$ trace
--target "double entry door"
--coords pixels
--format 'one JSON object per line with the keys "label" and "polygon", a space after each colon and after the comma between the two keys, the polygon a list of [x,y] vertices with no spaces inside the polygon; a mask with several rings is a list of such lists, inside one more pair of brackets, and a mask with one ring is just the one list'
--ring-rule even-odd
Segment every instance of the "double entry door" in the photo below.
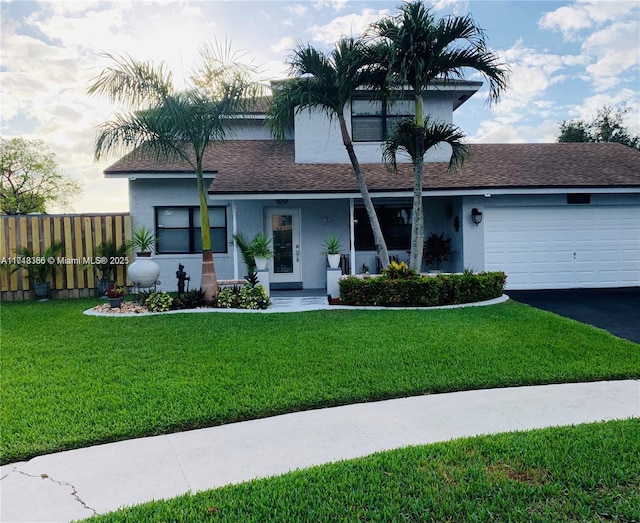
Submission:
{"label": "double entry door", "polygon": [[302,284],[301,275],[300,209],[278,208],[267,208],[266,213],[266,225],[267,235],[272,241],[274,256],[269,262],[270,278],[272,284],[277,288],[300,288]]}

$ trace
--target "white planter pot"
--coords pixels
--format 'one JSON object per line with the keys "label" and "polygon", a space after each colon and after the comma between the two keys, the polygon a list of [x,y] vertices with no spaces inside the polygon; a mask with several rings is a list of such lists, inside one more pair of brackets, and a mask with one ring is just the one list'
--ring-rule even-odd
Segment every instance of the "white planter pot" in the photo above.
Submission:
{"label": "white planter pot", "polygon": [[339,267],[340,263],[340,259],[341,255],[339,254],[327,254],[327,258],[328,260],[329,266],[331,269],[335,269]]}
{"label": "white planter pot", "polygon": [[267,268],[268,258],[256,257],[254,259],[256,265],[256,269],[259,270],[263,270]]}
{"label": "white planter pot", "polygon": [[127,272],[129,278],[134,285],[141,288],[149,288],[155,285],[160,274],[160,267],[151,257],[142,257],[138,256],[134,262],[128,268]]}

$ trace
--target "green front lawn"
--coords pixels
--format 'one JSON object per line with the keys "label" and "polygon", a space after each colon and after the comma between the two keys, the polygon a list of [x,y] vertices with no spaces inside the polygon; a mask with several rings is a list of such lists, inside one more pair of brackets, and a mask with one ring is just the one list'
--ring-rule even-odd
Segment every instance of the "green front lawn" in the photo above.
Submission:
{"label": "green front lawn", "polygon": [[120,523],[138,521],[157,523],[170,521],[243,523],[260,522],[390,521],[407,522],[571,522],[640,521],[640,419],[463,439],[426,446],[411,447],[291,473],[281,476],[179,497],[172,500],[147,503],[89,520],[96,523]]}
{"label": "green front lawn", "polygon": [[45,302],[41,303],[4,303],[1,310],[2,348],[2,399],[0,410],[2,463],[6,463],[41,454],[104,442],[221,424],[306,409],[427,393],[532,384],[640,377],[640,346],[597,329],[513,302],[487,307],[446,310],[392,310],[388,311],[342,310],[273,314],[194,313],[133,318],[91,317],[81,315],[95,300]]}

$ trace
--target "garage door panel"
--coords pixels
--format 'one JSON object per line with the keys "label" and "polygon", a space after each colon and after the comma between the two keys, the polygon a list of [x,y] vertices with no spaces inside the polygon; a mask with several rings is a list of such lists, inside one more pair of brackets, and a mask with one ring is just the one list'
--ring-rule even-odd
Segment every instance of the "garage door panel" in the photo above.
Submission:
{"label": "garage door panel", "polygon": [[567,206],[550,208],[534,207],[502,208],[485,208],[485,269],[490,270],[504,270],[508,276],[507,289],[519,289],[635,286],[640,285],[640,209],[636,207]]}

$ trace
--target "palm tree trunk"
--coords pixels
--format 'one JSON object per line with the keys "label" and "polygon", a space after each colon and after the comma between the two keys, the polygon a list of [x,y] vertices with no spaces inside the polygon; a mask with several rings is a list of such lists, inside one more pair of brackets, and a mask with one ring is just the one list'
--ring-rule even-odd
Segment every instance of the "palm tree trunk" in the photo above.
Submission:
{"label": "palm tree trunk", "polygon": [[201,282],[200,286],[204,293],[205,301],[212,302],[218,293],[218,285],[212,251],[203,249],[202,256],[202,269]]}
{"label": "palm tree trunk", "polygon": [[414,191],[412,221],[410,261],[410,268],[420,273],[422,263],[424,235],[423,184],[424,140],[423,100],[419,90],[415,88],[416,96],[416,133],[415,137],[416,143],[416,156],[414,160]]}
{"label": "palm tree trunk", "polygon": [[385,240],[383,236],[377,215],[356,155],[354,149],[353,144],[347,129],[344,117],[340,114],[339,122],[344,145],[346,149],[352,165],[364,205],[368,215],[372,229],[378,257],[383,268],[389,266],[389,255]]}
{"label": "palm tree trunk", "polygon": [[218,293],[218,285],[212,251],[209,216],[206,198],[206,192],[203,174],[201,169],[197,174],[199,196],[200,220],[202,247],[202,254],[201,289],[204,293],[205,300],[210,302],[214,300]]}
{"label": "palm tree trunk", "polygon": [[424,222],[423,193],[422,189],[423,179],[424,134],[424,128],[418,128],[416,131],[416,157],[414,163],[414,189],[411,240],[410,268],[420,273],[422,263],[424,235]]}

